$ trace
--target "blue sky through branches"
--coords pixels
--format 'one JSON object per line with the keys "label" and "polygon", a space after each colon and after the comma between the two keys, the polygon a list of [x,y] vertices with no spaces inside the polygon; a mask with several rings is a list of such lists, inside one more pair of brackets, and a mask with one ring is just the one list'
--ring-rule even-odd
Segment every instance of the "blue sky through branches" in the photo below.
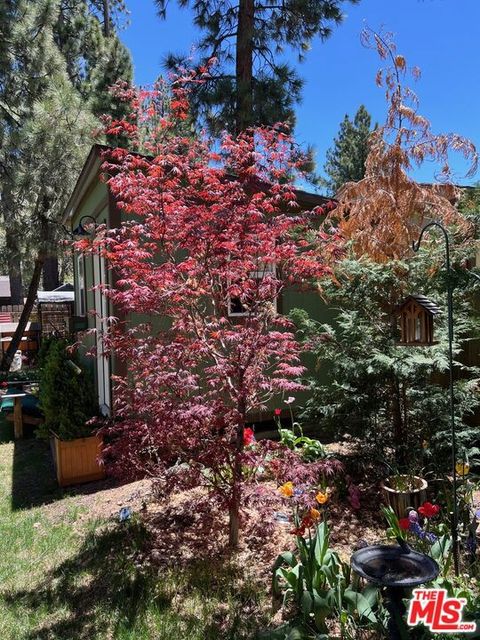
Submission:
{"label": "blue sky through branches", "polygon": [[[375,53],[362,47],[359,34],[366,24],[376,30],[383,29],[394,32],[399,52],[406,56],[408,63],[421,67],[422,75],[415,87],[420,99],[420,112],[431,120],[434,132],[454,131],[471,139],[480,148],[479,88],[480,72],[480,0],[362,0],[357,6],[344,5],[347,16],[342,26],[335,29],[330,39],[324,43],[315,40],[304,64],[297,66],[306,82],[302,102],[298,107],[296,133],[298,141],[313,144],[316,150],[319,168],[323,166],[326,151],[330,146],[345,113],[353,115],[362,102],[376,121],[382,122],[386,113],[382,90],[376,87],[374,80],[379,61]],[[163,58],[168,51],[189,52],[200,34],[193,27],[189,10],[179,10],[174,0],[169,3],[166,22],[157,18],[152,0],[129,0],[130,24],[122,34],[122,39],[132,51],[135,69],[135,81],[140,84],[150,84],[163,70]],[[465,172],[465,165],[458,157],[451,163],[459,176],[458,183],[471,183],[480,177],[465,181],[460,178]],[[433,167],[428,164],[414,174],[418,180],[432,180]]]}

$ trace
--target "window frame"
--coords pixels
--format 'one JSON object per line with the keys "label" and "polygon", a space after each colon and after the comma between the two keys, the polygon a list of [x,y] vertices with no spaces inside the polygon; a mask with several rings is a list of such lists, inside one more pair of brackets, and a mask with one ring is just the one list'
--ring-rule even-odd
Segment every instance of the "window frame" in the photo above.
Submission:
{"label": "window frame", "polygon": [[[261,280],[265,277],[267,273],[275,273],[276,270],[275,265],[270,263],[270,264],[265,266],[267,267],[261,270],[256,270],[249,272],[249,277],[257,280]],[[254,314],[248,310],[235,312],[236,311],[231,311],[232,298],[229,294],[227,305],[227,316],[233,318],[244,318]],[[278,314],[278,294],[272,301],[275,307],[275,310]],[[237,296],[232,297],[237,299]]]}
{"label": "window frame", "polygon": [[76,271],[77,275],[76,282],[76,299],[77,315],[80,317],[86,317],[86,279],[85,266],[86,268],[85,255],[82,253],[78,253],[76,258]]}

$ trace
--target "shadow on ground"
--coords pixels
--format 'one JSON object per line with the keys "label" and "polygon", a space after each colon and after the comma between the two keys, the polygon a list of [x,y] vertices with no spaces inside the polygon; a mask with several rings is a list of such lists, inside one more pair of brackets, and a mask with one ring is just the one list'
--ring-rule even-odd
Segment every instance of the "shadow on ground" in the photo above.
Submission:
{"label": "shadow on ground", "polygon": [[[167,640],[194,638],[204,640],[226,639],[235,640],[252,637],[251,629],[245,629],[247,615],[257,607],[256,594],[247,583],[232,589],[239,572],[226,563],[219,567],[196,560],[181,570],[161,568],[146,561],[151,541],[142,521],[135,519],[122,523],[110,523],[88,535],[78,554],[62,563],[49,573],[42,582],[28,590],[20,590],[6,594],[0,600],[0,606],[9,607],[34,621],[40,611],[44,620],[22,636],[22,640],[92,640],[96,638],[124,638]],[[178,608],[178,598],[194,597],[195,606]],[[152,626],[145,628],[147,618]]]}
{"label": "shadow on ground", "polygon": [[52,460],[48,443],[32,438],[15,441],[13,455],[11,507],[12,511],[30,508],[57,500],[63,497],[63,493],[57,484]]}
{"label": "shadow on ground", "polygon": [[46,576],[42,582],[30,590],[20,591],[4,596],[4,606],[16,608],[20,605],[29,616],[35,617],[36,612],[46,610],[47,616],[40,628],[33,629],[25,636],[25,640],[49,640],[53,638],[65,640],[89,640],[100,637],[110,623],[110,613],[116,614],[117,620],[128,628],[144,612],[145,604],[150,600],[153,587],[152,573],[139,571],[135,566],[135,556],[144,544],[144,531],[141,525],[135,522],[121,527],[116,523],[97,533],[93,531],[88,535],[78,554],[60,564]]}
{"label": "shadow on ground", "polygon": [[68,496],[91,494],[103,489],[109,488],[120,484],[111,479],[70,487],[63,489],[59,487],[56,479],[54,466],[49,444],[34,437],[14,441],[12,476],[12,484],[11,507],[13,511],[26,509],[54,502]]}

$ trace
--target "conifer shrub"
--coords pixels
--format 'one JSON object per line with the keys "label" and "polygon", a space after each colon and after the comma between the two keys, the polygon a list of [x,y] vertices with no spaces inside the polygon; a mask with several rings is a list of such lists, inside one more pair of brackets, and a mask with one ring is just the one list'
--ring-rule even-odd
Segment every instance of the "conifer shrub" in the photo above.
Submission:
{"label": "conifer shrub", "polygon": [[78,358],[75,354],[70,352],[68,342],[63,339],[50,339],[45,347],[41,360],[39,400],[41,409],[46,420],[38,432],[39,437],[48,438],[51,432],[63,440],[70,440],[92,435],[93,426],[87,422],[99,412],[96,400],[92,374],[91,370],[80,365]]}
{"label": "conifer shrub", "polygon": [[[337,265],[335,282],[324,284],[323,295],[336,314],[332,324],[316,322],[302,309],[291,314],[318,359],[316,369],[306,382],[310,387],[310,395],[301,418],[317,424],[321,431],[334,432],[337,439],[352,437],[357,440],[366,460],[376,461],[380,472],[385,473],[387,469],[409,473],[448,470],[451,462],[451,442],[448,379],[448,348],[446,296],[442,246],[430,245],[419,255],[407,262],[396,261],[380,264],[367,260],[345,259]],[[471,461],[480,456],[480,442],[475,414],[479,405],[478,390],[480,369],[469,362],[467,350],[469,342],[478,336],[478,315],[474,307],[479,285],[459,266],[454,269],[454,345],[455,413],[458,456]],[[433,346],[404,346],[400,344],[396,308],[411,293],[422,293],[442,309],[435,321]],[[453,256],[460,261],[463,251],[459,250]]]}

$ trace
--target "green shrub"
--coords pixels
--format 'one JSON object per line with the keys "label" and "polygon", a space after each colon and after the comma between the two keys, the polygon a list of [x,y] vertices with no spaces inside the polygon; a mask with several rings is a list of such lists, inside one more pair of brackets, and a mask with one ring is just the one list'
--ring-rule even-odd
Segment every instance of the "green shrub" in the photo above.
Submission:
{"label": "green shrub", "polygon": [[[300,330],[312,346],[318,361],[316,371],[307,382],[312,392],[301,418],[318,424],[327,431],[334,430],[339,438],[349,435],[359,439],[366,460],[385,462],[402,472],[416,473],[427,467],[437,470],[449,469],[451,452],[449,393],[447,385],[448,359],[447,321],[443,247],[434,245],[407,262],[374,263],[366,259],[358,260],[346,259],[337,265],[335,282],[324,284],[323,296],[337,313],[333,325],[321,324],[308,317],[305,311],[295,310],[291,315]],[[478,393],[479,369],[469,363],[465,355],[466,345],[471,338],[478,336],[478,314],[475,308],[475,295],[479,288],[477,281],[470,279],[461,267],[454,270],[454,341],[455,411],[459,457],[475,458],[480,455],[478,427],[470,420],[479,403]],[[399,345],[395,309],[409,293],[423,293],[440,307],[442,312],[435,320],[435,345],[428,347],[407,347]]]}
{"label": "green shrub", "polygon": [[56,339],[51,340],[47,350],[42,356],[42,367],[40,371],[40,387],[39,394],[40,406],[45,418],[45,423],[38,432],[40,437],[48,437],[52,430],[61,440],[68,440],[91,435],[93,426],[85,424],[98,413],[93,381],[91,373],[88,369],[80,368],[77,357],[68,351],[68,343],[64,340]]}

